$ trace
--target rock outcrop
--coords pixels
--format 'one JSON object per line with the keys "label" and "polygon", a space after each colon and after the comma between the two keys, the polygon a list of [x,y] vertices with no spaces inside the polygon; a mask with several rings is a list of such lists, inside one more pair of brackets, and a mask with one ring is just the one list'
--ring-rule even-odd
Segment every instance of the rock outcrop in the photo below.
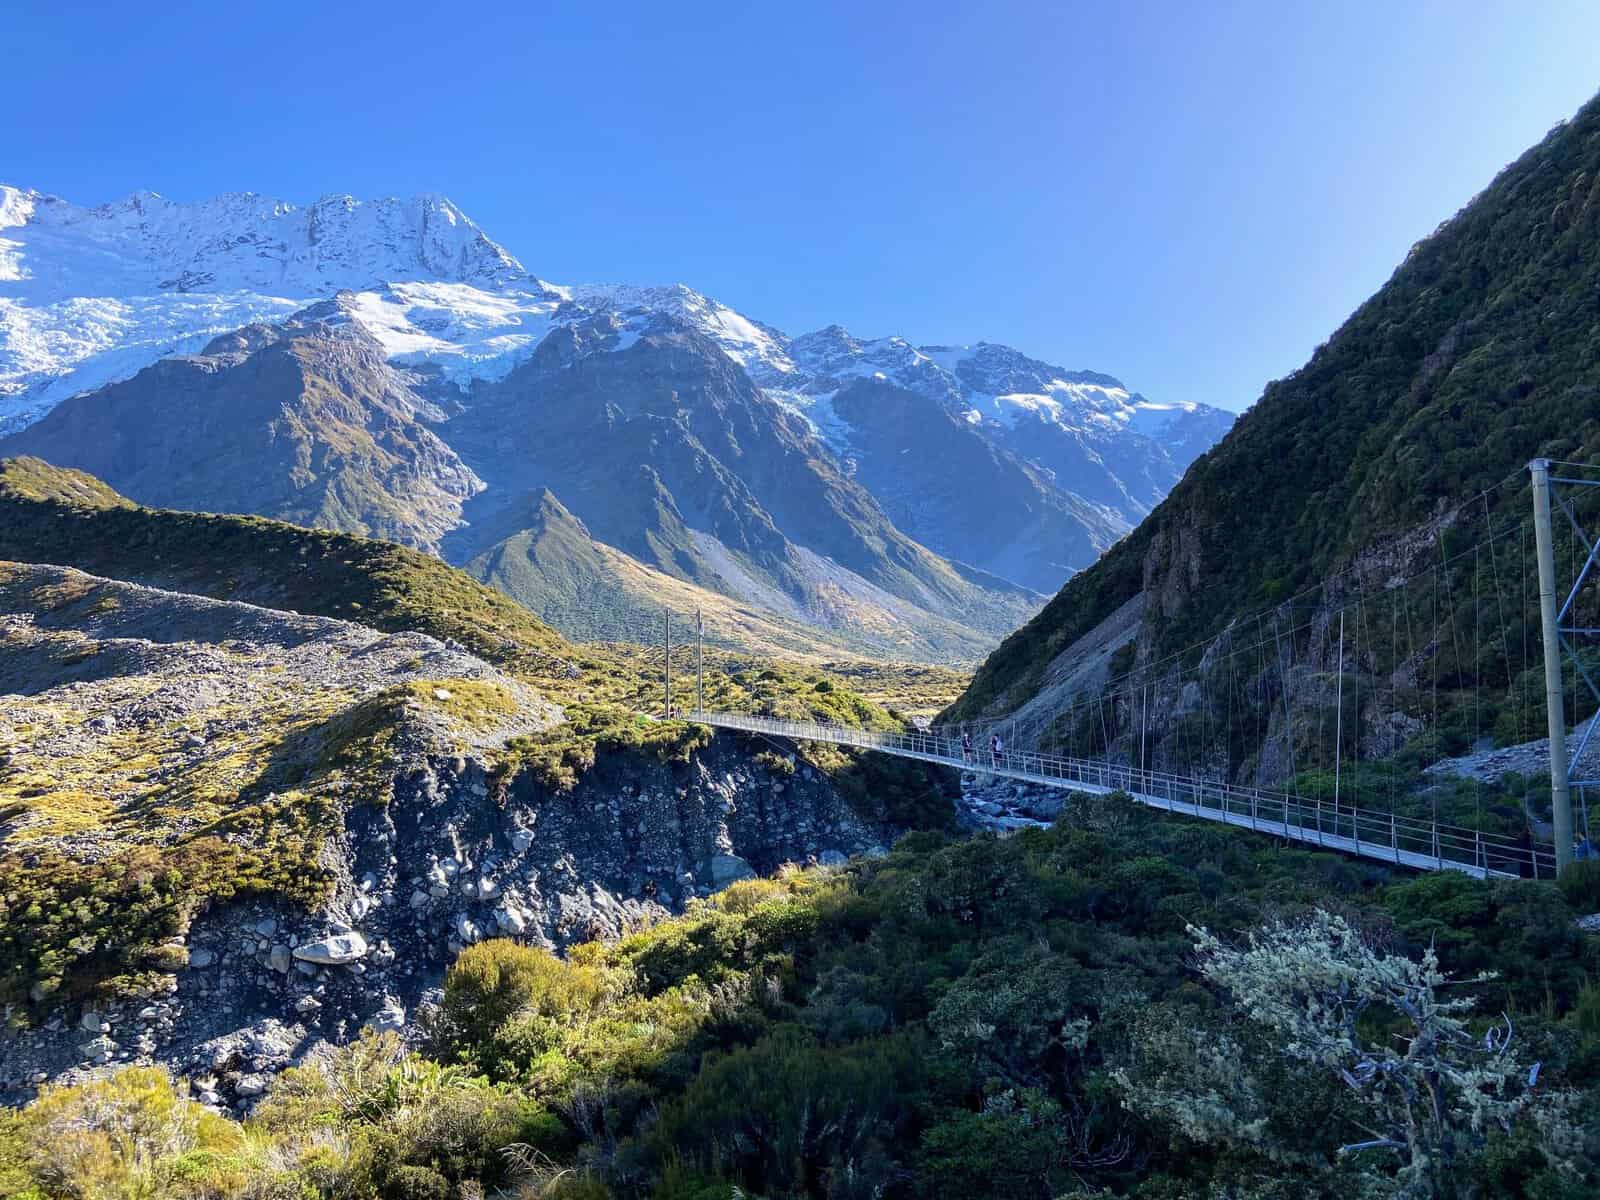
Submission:
{"label": "rock outcrop", "polygon": [[[482,937],[511,937],[550,947],[624,933],[733,881],[793,861],[840,858],[884,845],[890,833],[862,820],[822,772],[803,762],[771,764],[722,738],[670,758],[645,750],[602,750],[569,787],[506,755],[506,740],[559,729],[562,712],[526,684],[425,634],[384,635],[355,625],[122,584],[59,568],[1,564],[0,569],[0,747],[0,869],[25,886],[39,886],[50,862],[113,863],[129,853],[232,853],[278,846],[297,860],[256,866],[263,879],[312,875],[325,882],[306,903],[242,881],[170,910],[179,932],[137,953],[146,970],[124,986],[99,985],[65,1001],[40,981],[0,1035],[0,1100],[18,1100],[38,1084],[130,1063],[159,1063],[188,1078],[208,1103],[248,1106],[281,1070],[320,1042],[348,1040],[366,1026],[413,1031],[456,953]],[[297,836],[269,844],[262,820],[302,820]],[[100,929],[110,939],[133,935],[115,920]]]}

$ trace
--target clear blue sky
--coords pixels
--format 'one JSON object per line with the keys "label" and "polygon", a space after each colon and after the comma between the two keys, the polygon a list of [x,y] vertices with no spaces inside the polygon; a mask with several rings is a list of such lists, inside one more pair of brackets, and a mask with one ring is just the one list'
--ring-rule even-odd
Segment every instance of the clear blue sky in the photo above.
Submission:
{"label": "clear blue sky", "polygon": [[180,200],[246,188],[305,203],[322,194],[447,193],[535,272],[554,281],[685,282],[793,333],[837,320],[863,336],[900,333],[920,342],[1001,340],[1067,366],[1113,372],[1154,398],[1192,398],[1240,409],[1304,359],[1396,266],[1412,243],[1461,206],[1505,164],[1600,89],[1600,5],[1591,0],[1291,3],[812,3],[728,5],[406,3],[242,6],[25,3],[0,14],[10,111],[0,143],[0,179],[95,204],[146,186]]}

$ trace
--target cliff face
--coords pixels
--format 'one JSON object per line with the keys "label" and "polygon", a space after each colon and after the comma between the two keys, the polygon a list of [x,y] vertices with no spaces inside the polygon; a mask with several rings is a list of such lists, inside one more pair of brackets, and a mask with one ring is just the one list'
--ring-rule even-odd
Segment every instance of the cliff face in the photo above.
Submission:
{"label": "cliff face", "polygon": [[457,951],[484,936],[511,936],[553,947],[625,931],[751,873],[813,858],[830,861],[885,845],[892,832],[858,815],[819,769],[690,731],[633,749],[599,745],[569,773],[551,772],[526,748],[564,737],[566,714],[528,685],[453,645],[419,633],[383,634],[352,624],[124,584],[61,568],[4,564],[0,578],[0,875],[7,880],[3,934],[10,1029],[0,1036],[0,1094],[14,1100],[35,1084],[134,1061],[163,1063],[228,1103],[249,1102],[276,1072],[322,1040],[343,1041],[368,1024],[408,1029]]}
{"label": "cliff face", "polygon": [[501,786],[477,757],[426,757],[408,765],[389,805],[351,808],[318,851],[318,864],[336,880],[327,902],[310,912],[263,897],[244,903],[220,903],[197,916],[170,956],[174,967],[143,995],[77,1006],[38,1029],[0,1034],[0,1096],[13,1101],[42,1079],[71,1080],[108,1064],[158,1062],[229,1103],[247,1100],[319,1041],[346,1041],[363,1027],[412,1028],[460,947],[487,936],[508,936],[552,947],[620,933],[683,908],[692,897],[786,862],[833,861],[881,846],[888,833],[866,827],[820,773],[801,763],[791,777],[776,776],[737,748],[719,744],[672,765],[629,754],[604,756],[571,792],[554,792],[525,773]]}

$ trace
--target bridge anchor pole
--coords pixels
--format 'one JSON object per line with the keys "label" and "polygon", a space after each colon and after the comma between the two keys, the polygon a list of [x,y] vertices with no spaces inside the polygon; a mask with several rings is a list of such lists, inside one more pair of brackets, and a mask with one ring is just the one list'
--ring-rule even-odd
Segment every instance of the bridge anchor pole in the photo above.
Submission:
{"label": "bridge anchor pole", "polygon": [[1554,850],[1558,875],[1572,863],[1573,831],[1563,692],[1560,637],[1551,516],[1549,462],[1545,459],[1535,459],[1528,464],[1532,483],[1537,565],[1549,736]]}

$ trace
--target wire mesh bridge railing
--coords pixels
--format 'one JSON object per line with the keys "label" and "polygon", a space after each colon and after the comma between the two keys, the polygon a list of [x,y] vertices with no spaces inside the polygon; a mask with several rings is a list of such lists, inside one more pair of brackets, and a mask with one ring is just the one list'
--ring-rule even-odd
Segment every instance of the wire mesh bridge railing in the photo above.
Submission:
{"label": "wire mesh bridge railing", "polygon": [[1554,878],[1555,852],[1550,844],[1522,843],[1465,827],[1191,776],[1165,773],[1098,760],[1066,757],[1030,751],[1004,751],[996,755],[980,745],[965,759],[959,738],[935,732],[888,733],[736,713],[694,711],[682,714],[684,719],[723,729],[859,748],[1062,789],[1098,793],[1123,792],[1145,806],[1247,829],[1283,839],[1422,870],[1458,870],[1481,878],[1491,876]]}

